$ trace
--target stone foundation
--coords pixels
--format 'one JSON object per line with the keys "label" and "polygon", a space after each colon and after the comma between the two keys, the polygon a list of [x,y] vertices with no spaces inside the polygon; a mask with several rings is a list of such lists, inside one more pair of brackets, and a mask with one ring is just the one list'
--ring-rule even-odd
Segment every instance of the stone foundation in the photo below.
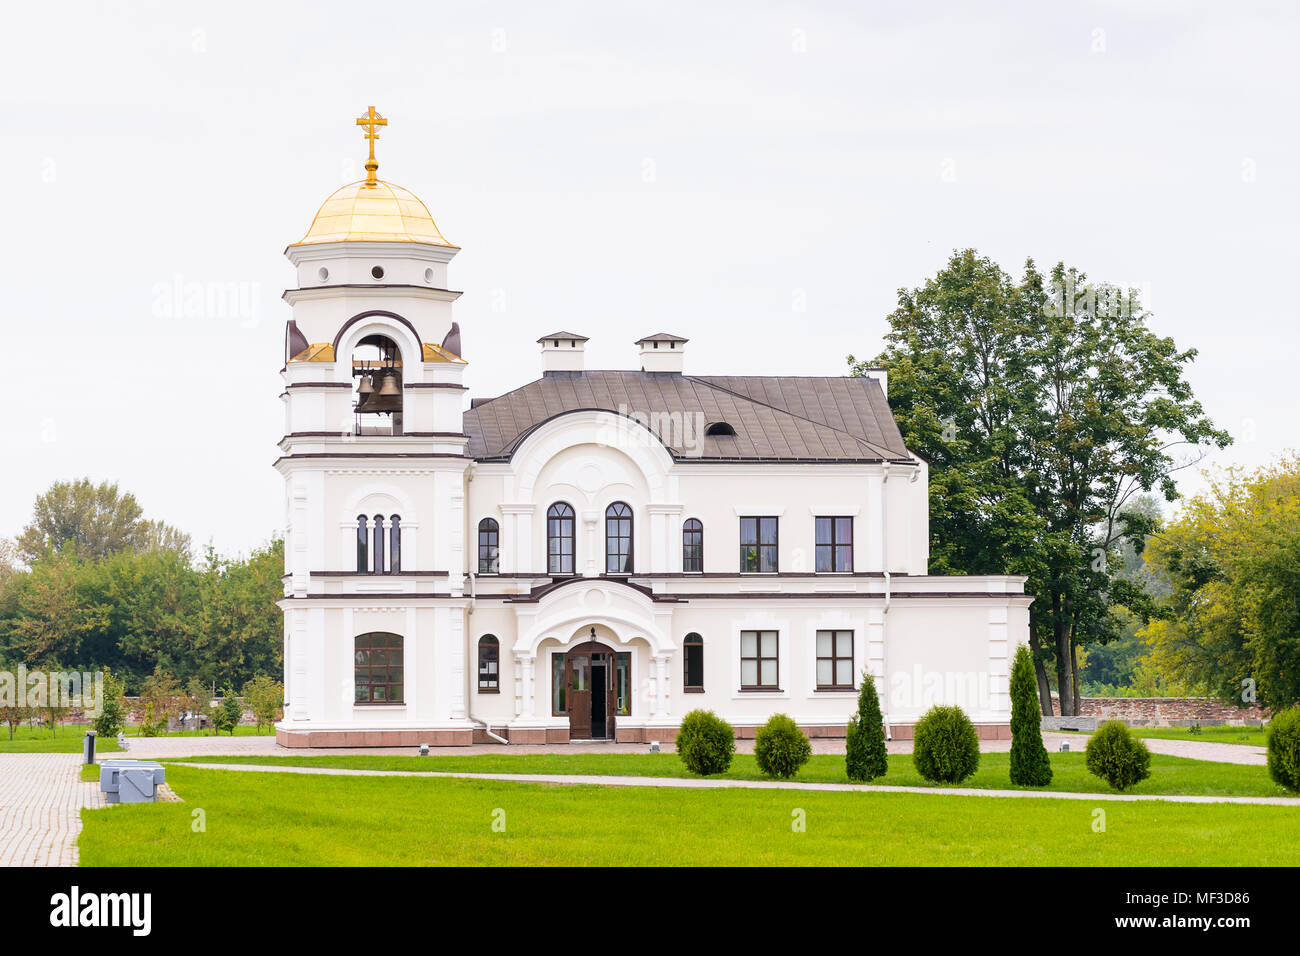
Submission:
{"label": "stone foundation", "polygon": [[433,747],[467,746],[474,742],[471,729],[452,730],[352,731],[289,731],[277,729],[276,740],[278,745],[290,748],[352,748],[375,747],[417,747],[421,744],[427,744]]}

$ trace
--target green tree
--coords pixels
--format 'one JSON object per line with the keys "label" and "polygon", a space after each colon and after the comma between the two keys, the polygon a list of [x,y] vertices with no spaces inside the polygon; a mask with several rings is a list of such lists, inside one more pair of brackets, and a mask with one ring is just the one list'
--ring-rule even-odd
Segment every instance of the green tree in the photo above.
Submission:
{"label": "green tree", "polygon": [[222,700],[213,715],[214,727],[218,733],[225,731],[233,735],[242,717],[243,709],[241,703],[234,693],[233,689],[228,688],[223,691]]}
{"label": "green tree", "polygon": [[856,781],[868,781],[884,776],[888,769],[888,759],[882,713],[874,679],[869,673],[863,672],[856,713],[849,720],[846,735],[846,764],[848,779]]}
{"label": "green tree", "polygon": [[1150,519],[1128,507],[1135,497],[1156,488],[1167,501],[1177,496],[1172,473],[1192,462],[1176,456],[1176,449],[1228,444],[1230,436],[1214,427],[1194,398],[1183,372],[1197,354],[1151,332],[1136,292],[1089,284],[1083,273],[1059,263],[1045,278],[1030,259],[1018,284],[995,263],[969,250],[954,253],[945,269],[916,290],[900,290],[885,350],[871,363],[848,357],[855,375],[876,364],[889,370],[890,403],[906,443],[930,462],[931,565],[935,573],[1026,574],[1028,592],[1035,596],[1029,625],[1041,708],[1052,712],[1047,665],[1053,665],[1063,715],[1077,712],[1076,648],[1115,636],[1117,626],[1109,607],[1139,600],[1139,588],[1116,572],[1115,551],[1122,540],[1141,542],[1150,528]]}
{"label": "green tree", "polygon": [[1010,676],[1011,720],[1012,744],[1010,754],[1010,778],[1013,783],[1024,786],[1046,786],[1052,779],[1050,760],[1041,736],[1041,712],[1036,690],[1036,682],[1031,655],[1026,645],[1018,645]]}
{"label": "green tree", "polygon": [[152,723],[154,732],[150,736],[167,729],[170,719],[178,714],[185,703],[187,698],[178,681],[171,675],[156,669],[143,683],[140,696],[149,717],[145,720]]}
{"label": "green tree", "polygon": [[105,668],[103,672],[103,700],[100,712],[91,722],[98,737],[116,737],[124,728],[126,723],[125,690],[125,683]]}
{"label": "green tree", "polygon": [[[192,677],[189,682],[186,689],[186,707],[196,718],[206,716],[211,720],[212,714],[212,701],[213,695],[211,687],[198,677]],[[196,725],[202,722],[196,720]]]}
{"label": "green tree", "polygon": [[260,675],[244,685],[243,694],[244,701],[253,712],[259,729],[272,724],[278,719],[284,702],[284,689],[282,684],[265,675]]}
{"label": "green tree", "polygon": [[101,558],[116,551],[134,548],[142,510],[133,495],[120,493],[115,483],[105,482],[95,485],[87,478],[55,482],[48,491],[37,498],[32,519],[16,540],[20,556],[30,564],[48,551],[61,552],[70,550],[88,558]]}
{"label": "green tree", "polygon": [[1279,710],[1300,701],[1300,455],[1294,455],[1247,475],[1234,470],[1212,478],[1209,489],[1187,501],[1179,516],[1152,540],[1146,552],[1147,563],[1173,588],[1142,633],[1150,648],[1150,663],[1162,678],[1203,687],[1222,699],[1242,705],[1258,702]]}

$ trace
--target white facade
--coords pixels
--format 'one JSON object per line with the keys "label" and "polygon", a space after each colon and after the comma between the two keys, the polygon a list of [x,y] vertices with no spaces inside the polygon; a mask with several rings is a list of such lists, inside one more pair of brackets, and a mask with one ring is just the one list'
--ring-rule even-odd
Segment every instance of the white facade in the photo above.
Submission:
{"label": "white facade", "polygon": [[[503,451],[475,456],[470,440],[482,417],[467,413],[458,338],[448,338],[456,292],[447,291],[447,267],[457,247],[418,241],[312,241],[310,236],[287,251],[298,281],[284,296],[293,311],[284,374],[285,434],[276,468],[284,476],[286,513],[285,678],[287,705],[278,738],[287,745],[452,744],[502,737],[517,745],[592,736],[631,741],[668,739],[690,709],[711,708],[746,734],[776,711],[787,713],[811,733],[842,735],[864,672],[875,677],[890,730],[900,736],[933,703],[960,703],[987,736],[1004,734],[1009,718],[1007,675],[1016,644],[1028,640],[1028,603],[1021,578],[928,576],[927,464],[914,455],[838,460],[755,460],[691,457],[615,408],[576,408],[546,415]],[[388,357],[401,393],[399,414],[359,415],[354,358],[380,338],[396,349]],[[683,373],[684,338],[643,339],[628,355],[655,386]],[[776,518],[775,571],[741,571],[743,518]],[[541,341],[546,376],[582,376],[582,336],[559,332]],[[852,538],[839,554],[852,570],[817,572],[818,517],[846,520]],[[551,568],[547,510],[559,502],[572,509],[572,567]],[[631,511],[630,554],[607,555],[607,510],[619,504]],[[691,519],[703,525],[702,567],[685,566],[683,528]],[[495,561],[480,546],[480,525],[496,524]],[[602,717],[594,677],[603,662],[606,701]],[[479,656],[485,636],[496,639],[496,664]],[[567,700],[558,707],[555,674],[563,673]],[[357,642],[384,634],[382,654]],[[364,562],[358,552],[358,522],[365,520]],[[775,679],[745,680],[773,666]],[[382,519],[378,568],[375,519]]]}

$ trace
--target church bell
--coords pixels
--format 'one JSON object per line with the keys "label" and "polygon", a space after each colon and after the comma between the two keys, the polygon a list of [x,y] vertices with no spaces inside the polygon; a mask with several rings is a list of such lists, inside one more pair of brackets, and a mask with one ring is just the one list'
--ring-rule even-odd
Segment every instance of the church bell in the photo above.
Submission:
{"label": "church bell", "polygon": [[390,371],[384,374],[379,391],[372,393],[359,410],[367,412],[400,412],[402,408],[402,391],[396,372]]}

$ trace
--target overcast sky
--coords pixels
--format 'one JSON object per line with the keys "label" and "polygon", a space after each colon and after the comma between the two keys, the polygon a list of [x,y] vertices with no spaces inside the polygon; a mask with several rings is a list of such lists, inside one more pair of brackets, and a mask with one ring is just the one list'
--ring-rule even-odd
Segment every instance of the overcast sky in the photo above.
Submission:
{"label": "overcast sky", "polygon": [[[414,190],[461,252],[450,266],[472,395],[494,395],[537,377],[537,336],[561,327],[589,335],[588,367],[635,368],[634,338],[663,329],[689,336],[688,372],[844,375],[846,354],[875,355],[900,286],[913,287],[942,267],[953,248],[973,246],[1016,274],[1031,255],[1045,269],[1061,258],[1095,278],[1142,287],[1157,330],[1202,353],[1189,374],[1210,415],[1238,439],[1212,461],[1256,466],[1297,445],[1298,304],[1289,290],[1300,248],[1296,3],[902,3],[486,3],[237,3],[141,5],[111,1],[7,6],[0,38],[0,169],[11,190],[0,217],[5,414],[0,415],[0,536],[18,533],[37,494],[58,478],[116,479],[147,511],[227,553],[247,552],[281,528],[283,484],[272,468],[282,427],[280,368],[290,266],[282,256],[334,188],[364,175],[365,146],[353,120],[371,103],[391,121],[379,142],[380,176]],[[189,313],[168,303],[167,289],[193,282],[240,290],[233,307]]]}

